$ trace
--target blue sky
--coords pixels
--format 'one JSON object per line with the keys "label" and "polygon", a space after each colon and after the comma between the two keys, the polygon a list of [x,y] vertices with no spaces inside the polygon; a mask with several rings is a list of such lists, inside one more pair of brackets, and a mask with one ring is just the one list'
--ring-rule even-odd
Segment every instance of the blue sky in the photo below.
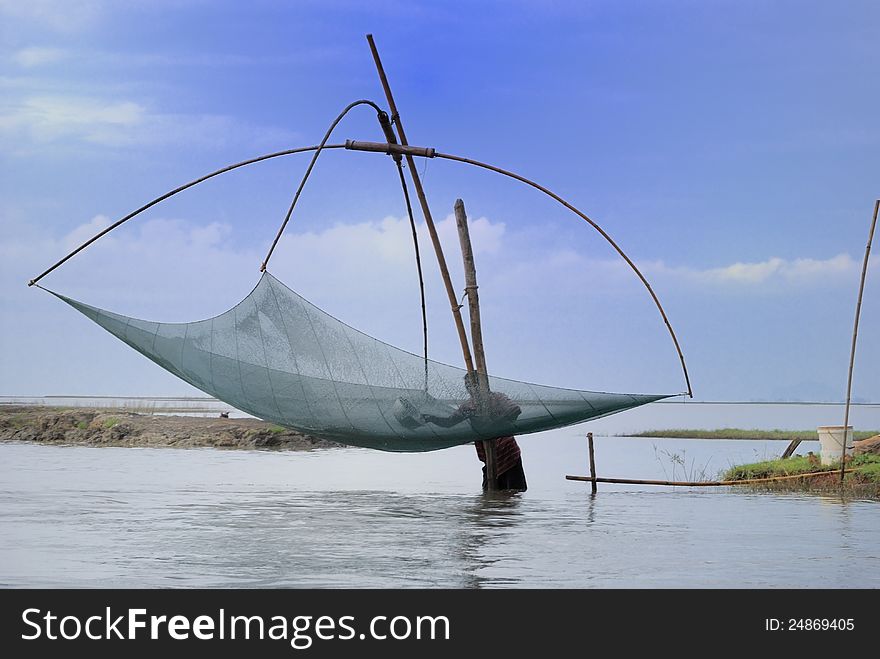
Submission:
{"label": "blue sky", "polygon": [[[677,329],[698,399],[839,400],[843,398],[858,278],[873,202],[880,194],[878,106],[880,4],[869,2],[268,2],[46,0],[26,2],[0,0],[0,218],[4,239],[0,247],[0,394],[185,394],[193,391],[55,300],[23,284],[90,234],[160,193],[226,164],[271,151],[316,143],[339,111],[351,100],[368,97],[385,105],[364,35],[375,34],[411,142],[495,163],[535,179],[572,201],[605,228],[645,271]],[[465,199],[474,227],[490,370],[501,376],[584,389],[672,393],[684,388],[674,349],[644,289],[589,226],[533,191],[495,176],[447,162],[423,163],[426,187],[459,288],[462,284],[451,211],[456,196]],[[127,224],[43,280],[48,287],[117,312],[150,319],[186,321],[221,313],[248,293],[308,159],[295,155],[215,179]],[[416,353],[420,349],[418,294],[396,173],[388,158],[372,154],[328,153],[321,161],[269,269],[286,283],[346,322]],[[871,266],[864,304],[854,394],[861,400],[880,400],[880,272]],[[428,252],[431,357],[454,364],[460,361],[445,299]],[[358,108],[341,125],[334,137],[380,140],[373,112]]]}

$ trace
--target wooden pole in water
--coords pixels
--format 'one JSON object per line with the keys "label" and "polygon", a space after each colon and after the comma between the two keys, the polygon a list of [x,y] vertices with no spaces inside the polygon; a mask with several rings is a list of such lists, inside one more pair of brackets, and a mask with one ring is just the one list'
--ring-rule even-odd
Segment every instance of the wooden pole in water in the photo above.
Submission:
{"label": "wooden pole in water", "polygon": [[[462,199],[457,199],[454,205],[454,210],[463,260],[465,283],[465,290],[467,295],[471,329],[471,337],[476,370],[478,391],[477,396],[477,411],[479,416],[488,417],[489,391],[488,373],[482,337],[479,299],[475,263],[465,207]],[[493,491],[498,489],[497,478],[497,464],[494,439],[482,440],[486,461],[487,490]]]}
{"label": "wooden pole in water", "polygon": [[844,424],[840,466],[840,481],[843,482],[845,474],[845,465],[847,432],[849,421],[853,373],[860,313],[873,236],[875,231],[878,214],[880,210],[880,199],[875,201],[874,210],[864,257],[856,308],[848,374]]}
{"label": "wooden pole in water", "polygon": [[[431,239],[450,304],[458,334],[467,371],[474,372],[474,366],[470,348],[457,300],[441,245],[413,156],[409,152],[404,152],[406,161]],[[367,38],[371,51],[391,112],[391,119],[397,130],[400,144],[407,148],[409,144],[389,84],[372,35],[368,33]]]}
{"label": "wooden pole in water", "polygon": [[[565,475],[566,480],[626,484],[699,487],[745,485],[797,479],[832,475],[834,470],[771,477],[737,480],[713,481],[676,481],[596,477]],[[854,469],[846,469],[847,473],[857,471]]]}
{"label": "wooden pole in water", "polygon": [[596,471],[594,453],[593,435],[591,431],[587,434],[588,444],[589,458],[591,478],[591,487],[593,495],[597,493],[597,488]]}

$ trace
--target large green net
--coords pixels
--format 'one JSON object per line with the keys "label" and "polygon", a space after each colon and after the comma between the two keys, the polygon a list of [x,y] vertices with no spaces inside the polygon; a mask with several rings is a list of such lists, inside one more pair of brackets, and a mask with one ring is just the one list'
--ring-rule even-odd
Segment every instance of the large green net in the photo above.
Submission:
{"label": "large green net", "polygon": [[352,445],[390,451],[428,451],[501,436],[531,433],[566,426],[643,405],[668,396],[603,393],[550,387],[489,376],[489,386],[496,404],[481,407],[482,414],[473,414],[475,406],[465,382],[466,370],[431,361],[426,364],[422,357],[394,347],[358,331],[317,308],[266,271],[253,291],[234,308],[213,318],[191,323],[159,323],[140,320],[105,311],[53,293],[114,335],[182,380],[246,413],[309,434]]}

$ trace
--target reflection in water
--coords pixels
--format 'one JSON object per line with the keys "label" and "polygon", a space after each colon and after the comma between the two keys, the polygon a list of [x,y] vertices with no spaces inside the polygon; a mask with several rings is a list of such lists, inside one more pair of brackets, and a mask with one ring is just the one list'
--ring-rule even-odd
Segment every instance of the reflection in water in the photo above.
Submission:
{"label": "reflection in water", "polygon": [[503,585],[497,583],[493,584],[490,579],[482,574],[504,555],[496,552],[496,545],[503,542],[512,529],[521,522],[519,508],[523,494],[510,492],[485,492],[473,498],[472,502],[463,508],[463,524],[458,533],[460,540],[459,554],[461,562],[463,582],[460,587],[469,588],[479,588],[489,585]]}
{"label": "reflection in water", "polygon": [[598,493],[594,493],[591,491],[587,494],[586,505],[585,507],[587,512],[586,519],[585,517],[588,526],[594,522],[595,518],[595,510],[598,504]]}
{"label": "reflection in water", "polygon": [[[233,508],[227,504],[179,507],[180,526],[191,531],[201,525],[213,537],[211,553],[225,557],[214,569],[230,568],[223,585],[257,587],[438,587],[475,588],[483,586],[517,585],[514,578],[493,579],[483,575],[497,562],[506,560],[513,531],[522,523],[519,495],[432,496],[391,494],[379,491],[304,492],[295,499],[239,501]],[[167,548],[170,554],[186,555],[189,533],[179,534],[180,545]]]}

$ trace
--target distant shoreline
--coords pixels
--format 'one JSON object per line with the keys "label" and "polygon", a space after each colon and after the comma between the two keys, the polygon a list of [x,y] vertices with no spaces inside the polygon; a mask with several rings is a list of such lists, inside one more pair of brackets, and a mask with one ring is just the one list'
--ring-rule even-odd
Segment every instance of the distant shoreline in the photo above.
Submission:
{"label": "distant shoreline", "polygon": [[340,446],[341,445],[256,419],[211,417],[137,413],[126,409],[61,407],[16,405],[1,405],[0,410],[0,442],[28,442],[49,445],[73,445],[99,447],[149,447],[251,449],[305,450]]}
{"label": "distant shoreline", "polygon": [[[671,439],[722,439],[745,440],[781,440],[790,441],[797,439],[804,441],[818,441],[818,435],[817,430],[767,430],[755,429],[724,428],[711,430],[691,429],[673,429],[649,430],[627,434],[628,437]],[[879,430],[853,431],[854,441],[862,440],[880,434]]]}

